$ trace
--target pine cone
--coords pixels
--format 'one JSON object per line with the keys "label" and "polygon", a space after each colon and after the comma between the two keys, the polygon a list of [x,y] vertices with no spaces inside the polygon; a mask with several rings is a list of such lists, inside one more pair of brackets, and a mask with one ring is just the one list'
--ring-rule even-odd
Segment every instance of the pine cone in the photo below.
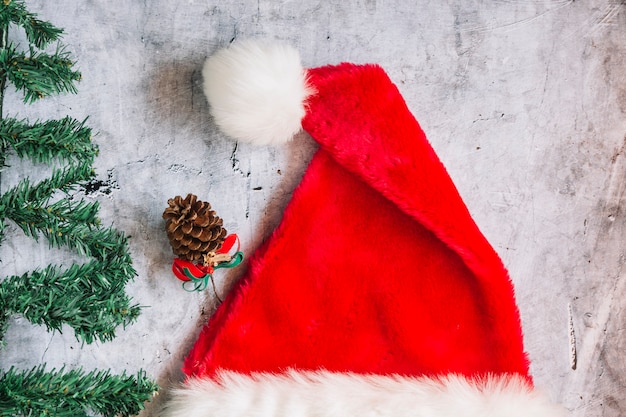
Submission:
{"label": "pine cone", "polygon": [[189,194],[183,199],[180,195],[168,200],[169,207],[164,210],[163,217],[166,221],[166,232],[175,255],[182,259],[190,261],[196,261],[203,258],[205,254],[218,250],[222,245],[227,232],[222,226],[224,221],[212,210],[208,202],[199,201],[195,195]]}

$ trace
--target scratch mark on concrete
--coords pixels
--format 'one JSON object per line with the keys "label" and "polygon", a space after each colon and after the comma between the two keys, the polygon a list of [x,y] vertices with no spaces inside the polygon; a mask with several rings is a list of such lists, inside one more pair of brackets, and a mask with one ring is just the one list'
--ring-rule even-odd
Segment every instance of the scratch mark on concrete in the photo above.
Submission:
{"label": "scratch mark on concrete", "polygon": [[250,218],[251,210],[251,204],[252,196],[250,190],[251,192],[251,180],[250,175],[248,175],[246,181],[246,203],[245,214],[245,218],[248,219]]}
{"label": "scratch mark on concrete", "polygon": [[568,329],[570,353],[570,366],[572,370],[575,370],[577,365],[576,339],[574,325],[571,303],[568,303]]}
{"label": "scratch mark on concrete", "polygon": [[190,79],[190,88],[191,98],[190,96],[191,102],[191,110],[195,109],[194,108],[194,99],[195,93],[194,89],[195,79],[197,71],[195,70],[191,72]]}
{"label": "scratch mark on concrete", "polygon": [[241,173],[241,171],[239,168],[239,159],[237,158],[238,142],[235,142],[233,149],[230,156],[231,166],[234,172],[238,172]]}
{"label": "scratch mark on concrete", "polygon": [[53,339],[55,333],[53,332],[49,339],[48,343],[43,353],[42,352],[41,362],[45,362],[45,357],[49,349]]}
{"label": "scratch mark on concrete", "polygon": [[620,9],[620,5],[618,4],[613,4],[607,6],[605,15],[602,17],[598,23],[598,25],[615,25],[616,23],[614,19],[615,16],[619,13]]}
{"label": "scratch mark on concrete", "polygon": [[511,22],[498,25],[492,25],[484,27],[468,28],[463,31],[468,32],[506,32],[516,30],[548,15],[574,3],[574,0],[566,0],[556,5],[556,6],[530,17]]}
{"label": "scratch mark on concrete", "polygon": [[235,142],[233,149],[230,156],[231,166],[233,172],[237,173],[243,176],[244,177],[249,177],[249,173],[246,174],[240,167],[239,160],[237,156],[238,148],[238,142]]}
{"label": "scratch mark on concrete", "polygon": [[614,153],[610,160],[611,164],[606,195],[603,205],[602,211],[605,217],[609,222],[605,226],[605,232],[607,227],[610,227],[618,213],[623,209],[621,203],[626,191],[626,181],[624,177],[624,172],[626,172],[626,138],[625,136],[622,145]]}
{"label": "scratch mark on concrete", "polygon": [[622,1],[617,1],[613,0],[602,9],[598,8],[594,9],[592,14],[573,30],[565,39],[578,38],[588,38],[602,31],[608,27],[618,25],[616,17],[623,8],[624,4]]}

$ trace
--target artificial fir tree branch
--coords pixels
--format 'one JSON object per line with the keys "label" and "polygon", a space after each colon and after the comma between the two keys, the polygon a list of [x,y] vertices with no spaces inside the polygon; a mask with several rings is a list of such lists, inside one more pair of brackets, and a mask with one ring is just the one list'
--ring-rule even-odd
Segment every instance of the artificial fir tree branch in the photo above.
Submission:
{"label": "artificial fir tree branch", "polygon": [[[59,203],[50,209],[45,204],[58,192],[66,194],[94,176],[89,157],[87,160],[77,165],[72,165],[59,169],[54,170],[52,176],[33,185],[28,178],[24,178],[15,186],[0,196],[0,222],[7,218],[12,220],[29,236],[37,239],[40,231],[47,238],[52,246],[58,247],[68,241],[67,237],[57,235],[64,232],[63,228],[58,229],[64,221],[64,217],[54,218],[53,211],[58,208]],[[80,242],[68,242],[75,247],[80,248]],[[82,212],[77,214],[84,217],[86,212],[82,206]],[[3,226],[0,230],[0,240],[3,236]],[[71,206],[71,202],[67,199],[65,205]],[[86,253],[80,249],[81,254]]]}
{"label": "artificial fir tree branch", "polygon": [[[4,95],[5,94],[7,77],[6,74],[2,68],[0,68],[0,121],[3,117],[3,113]],[[8,23],[0,23],[0,53],[4,52],[8,44]],[[5,164],[6,154],[6,147],[4,144],[0,144],[0,171],[4,168]],[[0,18],[2,15],[0,12]]]}
{"label": "artificial fir tree branch", "polygon": [[64,199],[47,206],[31,206],[8,213],[7,217],[14,221],[27,235],[37,240],[41,234],[47,239],[51,247],[59,248],[65,246],[76,251],[83,256],[93,256],[94,252],[91,247],[93,244],[92,240],[88,235],[94,232],[95,227],[100,223],[97,217],[99,206],[97,202],[75,201]]}
{"label": "artificial fir tree branch", "polygon": [[0,120],[0,145],[7,149],[12,148],[19,158],[31,158],[34,162],[49,163],[55,160],[61,160],[69,162],[76,162],[93,159],[98,153],[98,148],[91,140],[92,134],[91,129],[85,125],[86,121],[80,122],[69,117],[58,120],[52,120],[30,124],[28,121],[11,118]]}
{"label": "artificial fir tree branch", "polygon": [[4,0],[0,6],[0,27],[7,27],[11,23],[21,27],[25,32],[29,43],[34,44],[37,48],[42,49],[46,47],[49,43],[58,40],[62,34],[63,30],[54,26],[50,23],[45,21],[39,20],[36,15],[27,11],[23,2],[19,1],[14,1]]}
{"label": "artificial fir tree branch", "polygon": [[61,93],[76,93],[75,83],[80,80],[81,76],[80,72],[72,70],[73,63],[69,57],[69,54],[60,48],[52,55],[41,52],[37,52],[31,49],[29,54],[18,51],[12,44],[0,51],[0,69],[11,83],[19,90],[24,91],[24,103],[30,103],[42,98]]}
{"label": "artificial fir tree branch", "polygon": [[[97,216],[99,205],[79,199],[75,192],[95,176],[92,165],[98,149],[91,141],[91,130],[81,123],[69,118],[29,124],[26,120],[3,119],[3,101],[7,83],[11,83],[24,94],[24,102],[29,103],[47,96],[65,92],[74,93],[81,74],[73,69],[74,62],[60,44],[52,55],[41,50],[50,43],[59,39],[63,31],[27,11],[22,0],[1,0],[0,5],[0,175],[8,152],[13,151],[18,157],[52,165],[62,162],[67,163],[66,167],[53,169],[50,177],[33,184],[27,177],[0,196],[0,243],[5,235],[6,220],[13,222],[27,235],[35,239],[44,237],[52,247],[65,247],[89,258],[84,264],[75,263],[67,267],[49,265],[23,274],[0,279],[0,340],[4,336],[10,315],[18,314],[34,323],[59,332],[65,324],[73,329],[78,340],[88,343],[111,340],[119,326],[125,326],[136,319],[140,310],[125,293],[125,286],[136,274],[132,265],[126,236],[112,228],[101,227]],[[141,373],[135,377],[111,375],[107,370],[85,373],[81,370],[47,371],[41,366],[27,372],[18,372],[12,368],[0,377],[0,416],[32,415],[85,416],[95,413],[107,416],[136,414],[158,388]],[[7,41],[10,25],[23,29],[29,44],[26,52]]]}
{"label": "artificial fir tree branch", "polygon": [[[13,218],[18,226],[29,236],[38,239],[41,235],[46,239],[51,247],[61,248],[65,247],[74,251],[83,256],[89,256],[101,260],[118,255],[124,236],[114,229],[97,227],[90,224],[89,218],[98,207],[97,203],[90,203],[80,202],[81,206],[74,210],[67,207],[72,202],[62,201],[55,205],[63,204],[62,215],[68,217],[60,218],[54,215],[53,208],[36,208],[19,214],[15,214]],[[84,216],[73,223],[67,220],[79,216]],[[100,222],[96,217],[93,222]]]}
{"label": "artificial fir tree branch", "polygon": [[2,308],[0,308],[0,349],[4,348],[5,344],[4,340],[4,336],[8,327],[9,323],[10,314],[7,312]]}
{"label": "artificial fir tree branch", "polygon": [[71,249],[75,249],[81,255],[90,256],[94,254],[89,244],[84,242],[86,237],[90,242],[92,238],[87,237],[99,223],[97,216],[99,204],[95,202],[75,201],[67,196],[51,204],[47,204],[47,199],[28,198],[31,191],[33,195],[40,191],[37,186],[29,187],[29,182],[25,179],[15,188],[0,197],[0,216],[12,220],[26,235],[36,240],[41,236],[47,239],[51,247],[61,247],[66,246]]}
{"label": "artificial fir tree branch", "polygon": [[64,270],[59,267],[50,265],[42,270],[37,270],[18,276],[7,277],[0,285],[0,305],[5,312],[18,313],[31,322],[38,325],[44,325],[50,330],[61,331],[64,324],[74,329],[77,339],[90,344],[96,339],[103,342],[112,340],[115,336],[115,329],[120,326],[125,327],[136,319],[140,312],[140,306],[130,304],[130,299],[124,292],[126,282],[123,278],[126,274],[125,263],[116,258],[108,261],[92,261],[82,265],[74,264]]}
{"label": "artificial fir tree branch", "polygon": [[[0,212],[21,228],[27,235],[37,239],[40,235],[45,237],[52,247],[66,247],[96,260],[79,267],[75,265],[62,273],[55,266],[20,276],[7,278],[0,286],[0,303],[13,312],[21,314],[34,324],[45,324],[49,328],[59,330],[64,322],[74,328],[78,337],[89,343],[96,337],[107,341],[115,335],[112,330],[115,326],[128,324],[128,319],[134,319],[140,308],[129,306],[129,300],[124,293],[124,285],[135,276],[127,246],[127,238],[115,229],[98,227],[98,204],[64,199],[45,205],[54,190],[63,189],[90,174],[88,165],[83,163],[84,171],[77,173],[69,168],[57,171],[56,175],[31,187],[27,178],[0,198]],[[36,293],[25,292],[25,297],[9,298],[14,294],[28,288]],[[57,300],[60,308],[52,309],[49,299]],[[76,311],[77,304],[90,307],[82,312]],[[90,292],[104,297],[101,301],[94,300]],[[60,283],[62,288],[55,293]]]}
{"label": "artificial fir tree branch", "polygon": [[107,371],[94,371],[87,373],[80,369],[65,371],[64,369],[47,371],[41,366],[28,371],[18,371],[12,368],[0,377],[0,408],[9,415],[33,416],[86,417],[95,412],[107,417],[135,415],[143,408],[142,404],[151,398],[157,387],[140,371],[136,376],[120,375],[112,375]]}
{"label": "artificial fir tree branch", "polygon": [[85,173],[76,173],[67,169],[57,171],[58,175],[42,181],[34,186],[26,179],[0,197],[0,238],[4,227],[3,218],[11,219],[27,235],[37,240],[41,236],[45,237],[52,247],[67,247],[84,256],[89,256],[102,260],[123,254],[126,262],[131,263],[127,248],[127,238],[121,233],[111,228],[101,228],[97,215],[100,205],[96,202],[88,202],[66,198],[47,205],[48,200],[54,191],[76,185],[67,180],[81,178]]}
{"label": "artificial fir tree branch", "polygon": [[55,192],[68,193],[77,188],[80,184],[93,178],[95,174],[89,159],[81,163],[60,168],[55,169],[50,177],[34,184],[27,178],[22,179],[18,184],[3,194],[0,198],[0,210],[11,208],[26,207],[35,205],[39,206],[43,205],[53,196]]}

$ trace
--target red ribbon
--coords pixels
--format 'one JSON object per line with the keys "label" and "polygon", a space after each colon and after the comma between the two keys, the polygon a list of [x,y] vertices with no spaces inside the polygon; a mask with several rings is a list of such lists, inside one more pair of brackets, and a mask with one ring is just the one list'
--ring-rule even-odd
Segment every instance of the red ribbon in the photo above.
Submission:
{"label": "red ribbon", "polygon": [[[178,258],[173,261],[172,270],[175,276],[182,281],[190,281],[193,279],[202,279],[207,275],[212,275],[215,269],[212,265],[205,266],[201,264],[195,264],[189,261]],[[240,248],[240,243],[237,234],[231,234],[226,237],[220,248],[215,252],[219,254],[224,254],[230,252],[234,245],[237,244],[237,253]]]}

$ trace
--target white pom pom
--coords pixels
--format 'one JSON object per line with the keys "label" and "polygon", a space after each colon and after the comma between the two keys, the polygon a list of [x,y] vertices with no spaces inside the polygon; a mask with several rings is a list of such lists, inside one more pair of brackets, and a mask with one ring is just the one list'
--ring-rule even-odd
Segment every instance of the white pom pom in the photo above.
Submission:
{"label": "white pom pom", "polygon": [[298,51],[285,44],[254,40],[235,42],[228,48],[219,51],[207,59],[203,69],[204,91],[210,106],[210,110],[217,124],[223,132],[235,139],[259,145],[275,145],[287,142],[301,129],[301,121],[305,114],[305,103],[312,90],[307,84],[306,71],[302,68]]}

